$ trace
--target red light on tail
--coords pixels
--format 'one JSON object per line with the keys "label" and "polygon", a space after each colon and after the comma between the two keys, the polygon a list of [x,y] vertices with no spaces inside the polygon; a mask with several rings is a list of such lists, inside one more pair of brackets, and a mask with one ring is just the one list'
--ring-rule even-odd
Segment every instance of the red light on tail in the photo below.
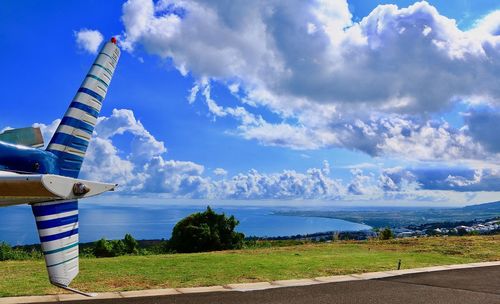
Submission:
{"label": "red light on tail", "polygon": [[113,38],[112,36],[111,41],[113,44],[117,44],[117,40],[114,36]]}

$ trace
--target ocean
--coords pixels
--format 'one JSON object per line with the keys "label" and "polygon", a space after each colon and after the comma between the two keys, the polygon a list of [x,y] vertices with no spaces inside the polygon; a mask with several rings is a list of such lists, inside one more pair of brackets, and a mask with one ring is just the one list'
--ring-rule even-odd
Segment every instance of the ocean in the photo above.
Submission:
{"label": "ocean", "polygon": [[[121,239],[127,232],[137,239],[169,239],[174,226],[179,220],[192,213],[205,210],[206,206],[200,205],[172,205],[144,204],[140,206],[126,206],[86,204],[84,202],[80,204],[79,224],[80,242],[90,242],[95,241],[103,237],[107,239]],[[280,211],[297,210],[297,208],[264,206],[212,206],[216,212],[223,212],[228,215],[234,215],[240,222],[236,229],[248,236],[268,237],[285,236],[331,231],[356,231],[370,229],[370,226],[337,219],[277,215],[273,212]],[[30,206],[23,205],[0,208],[0,242],[6,242],[12,245],[21,245],[39,243],[34,220]]]}

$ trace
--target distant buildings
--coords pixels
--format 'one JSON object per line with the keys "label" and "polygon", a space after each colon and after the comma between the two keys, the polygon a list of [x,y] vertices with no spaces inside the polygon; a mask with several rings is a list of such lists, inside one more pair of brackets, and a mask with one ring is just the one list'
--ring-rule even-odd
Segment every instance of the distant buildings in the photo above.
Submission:
{"label": "distant buildings", "polygon": [[[485,223],[468,226],[462,225],[445,231],[443,231],[447,229],[441,229],[441,231],[435,231],[444,234],[448,234],[446,233],[457,234],[461,234],[459,233],[464,231],[467,233],[471,233],[476,232],[480,234],[488,234],[496,231],[500,232],[500,226],[499,221],[490,221]],[[434,229],[437,230],[439,229]]]}
{"label": "distant buildings", "polygon": [[[488,220],[484,222],[474,221],[469,222],[451,223],[450,222],[425,224],[418,226],[413,226],[394,228],[391,229],[396,238],[423,237],[437,235],[457,235],[480,234],[493,234],[500,233],[500,218],[493,220]],[[275,237],[250,237],[246,239],[271,240],[293,240],[319,242],[328,242],[338,240],[364,240],[379,237],[379,232],[372,230],[363,230],[361,231],[351,231],[337,232],[333,231],[316,233],[303,235],[299,235]]]}
{"label": "distant buildings", "polygon": [[[455,235],[478,234],[489,234],[500,233],[500,219],[483,222],[472,222],[468,225],[458,225],[454,227],[450,227],[449,223],[446,223],[446,227],[437,227],[429,229],[416,229],[416,227],[411,227],[415,229],[400,228],[394,230],[396,237],[411,237],[415,236],[436,235]],[[434,226],[438,226],[440,224],[431,224]]]}

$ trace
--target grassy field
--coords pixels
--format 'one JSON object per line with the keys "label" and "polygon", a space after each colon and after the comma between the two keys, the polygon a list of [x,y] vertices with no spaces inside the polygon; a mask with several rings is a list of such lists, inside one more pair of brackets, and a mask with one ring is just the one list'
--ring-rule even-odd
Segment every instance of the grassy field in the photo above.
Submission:
{"label": "grassy field", "polygon": [[[81,259],[79,277],[71,284],[74,288],[94,292],[131,290],[155,288],[221,285],[230,283],[263,281],[358,273],[396,269],[398,260],[402,259],[402,269],[438,265],[500,260],[500,235],[496,236],[443,237],[381,241],[348,241],[329,243],[319,243],[296,246],[214,252],[209,253],[138,256],[127,256],[97,259],[93,258]],[[60,289],[51,286],[48,282],[44,262],[39,260],[0,262],[0,296],[36,295],[62,293]]]}

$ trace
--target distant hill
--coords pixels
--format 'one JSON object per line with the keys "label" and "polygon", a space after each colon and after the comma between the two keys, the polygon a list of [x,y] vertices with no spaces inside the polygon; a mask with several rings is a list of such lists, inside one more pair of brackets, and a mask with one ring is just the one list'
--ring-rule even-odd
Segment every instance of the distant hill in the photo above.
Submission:
{"label": "distant hill", "polygon": [[464,207],[463,209],[471,211],[471,210],[478,211],[498,211],[500,216],[500,201],[496,201],[498,202],[493,202],[480,204],[476,205],[472,205]]}
{"label": "distant hill", "polygon": [[400,227],[415,226],[432,223],[446,223],[465,222],[477,220],[487,220],[500,217],[500,201],[462,207],[446,208],[427,208],[399,209],[395,208],[389,209],[384,208],[349,211],[345,210],[333,211],[283,211],[274,213],[282,215],[314,217],[333,218],[345,220],[353,222],[366,224],[372,227],[376,227],[380,228],[387,227]]}

